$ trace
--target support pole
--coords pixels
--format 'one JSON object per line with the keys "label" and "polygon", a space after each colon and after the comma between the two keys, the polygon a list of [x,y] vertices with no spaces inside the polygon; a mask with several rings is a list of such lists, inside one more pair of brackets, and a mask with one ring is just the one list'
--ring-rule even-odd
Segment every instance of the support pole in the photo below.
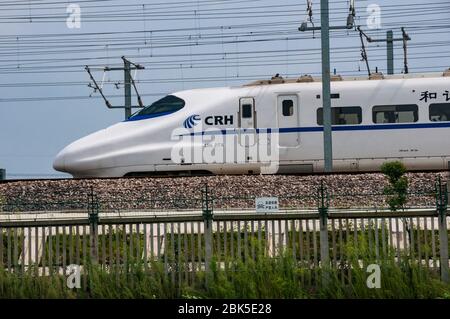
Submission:
{"label": "support pole", "polygon": [[407,41],[411,39],[410,38],[406,33],[403,27],[401,28],[402,34],[403,43],[404,57],[404,73],[407,74],[409,73],[408,63],[407,56]]}
{"label": "support pole", "polygon": [[329,275],[328,271],[330,266],[329,250],[328,233],[328,226],[327,222],[328,218],[328,198],[324,184],[322,180],[321,182],[319,190],[318,202],[318,206],[320,225],[320,256],[322,275],[322,283],[326,286],[329,281]]}
{"label": "support pole", "polygon": [[131,117],[131,88],[130,63],[128,60],[124,59],[124,79],[125,99],[125,119],[127,119]]}
{"label": "support pole", "polygon": [[393,32],[394,31],[391,30],[387,31],[387,74],[394,74],[394,57],[393,38]]}
{"label": "support pole", "polygon": [[322,73],[322,87],[323,109],[323,129],[324,157],[324,172],[332,172],[332,135],[331,118],[330,75],[330,50],[329,27],[329,5],[328,0],[321,0],[321,27]]}
{"label": "support pole", "polygon": [[357,28],[360,34],[361,48],[361,56],[363,61],[365,61],[368,74],[369,78],[371,74],[370,66],[368,60],[367,53],[364,42],[363,35],[364,35],[359,26],[358,28]]}
{"label": "support pole", "polygon": [[89,214],[90,234],[89,232],[90,241],[91,263],[94,264],[98,264],[98,223],[99,215],[98,217],[99,209],[98,201],[94,193],[92,186],[91,191],[89,198],[89,209],[88,207]]}
{"label": "support pole", "polygon": [[204,226],[205,248],[205,266],[206,276],[205,275],[206,282],[207,286],[210,268],[210,264],[212,259],[212,249],[213,245],[212,240],[212,225],[213,215],[212,200],[210,196],[207,183],[202,191],[202,209],[204,221]]}
{"label": "support pole", "polygon": [[449,277],[449,266],[448,243],[448,234],[446,218],[446,212],[440,214],[439,219],[439,228],[440,250],[440,257],[441,279],[442,281],[448,283],[450,282]]}
{"label": "support pole", "polygon": [[439,178],[437,188],[437,209],[438,215],[439,237],[440,259],[440,266],[441,280],[446,283],[450,283],[449,274],[449,265],[448,242],[447,217],[448,193],[447,184],[442,184],[440,176]]}

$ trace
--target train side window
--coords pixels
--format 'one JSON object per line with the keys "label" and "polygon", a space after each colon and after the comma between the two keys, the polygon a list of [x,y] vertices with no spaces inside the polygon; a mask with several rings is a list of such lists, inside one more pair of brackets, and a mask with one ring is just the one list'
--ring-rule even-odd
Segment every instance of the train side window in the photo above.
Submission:
{"label": "train side window", "polygon": [[252,105],[250,104],[243,104],[242,107],[242,118],[252,118]]}
{"label": "train side window", "polygon": [[294,112],[294,104],[293,100],[283,100],[282,105],[282,112],[283,116],[292,116]]}
{"label": "train side window", "polygon": [[377,105],[372,108],[372,115],[374,123],[401,123],[418,122],[418,106],[413,104],[409,104],[407,105]]}
{"label": "train side window", "polygon": [[[351,107],[332,107],[331,112],[332,110],[332,125],[348,125],[361,124],[362,120],[362,111],[361,107],[357,106],[353,106]],[[323,108],[317,108],[317,125],[323,125]]]}
{"label": "train side window", "polygon": [[450,103],[435,103],[429,105],[429,115],[430,121],[450,121]]}

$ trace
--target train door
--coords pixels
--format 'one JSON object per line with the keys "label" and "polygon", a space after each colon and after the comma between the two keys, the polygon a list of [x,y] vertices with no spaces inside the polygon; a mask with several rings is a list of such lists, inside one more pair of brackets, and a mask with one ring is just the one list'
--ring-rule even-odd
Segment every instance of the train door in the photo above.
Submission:
{"label": "train door", "polygon": [[255,106],[254,99],[252,98],[241,98],[240,100],[239,115],[239,127],[244,129],[249,128],[255,128]]}
{"label": "train door", "polygon": [[[241,98],[239,102],[239,107],[238,120],[240,129],[238,134],[239,144],[247,148],[254,146],[256,146],[257,141],[256,126],[256,118],[255,103],[254,99],[250,97]],[[246,156],[246,161],[252,161],[257,160],[250,157]],[[248,153],[248,150],[245,152]]]}
{"label": "train door", "polygon": [[277,99],[277,116],[278,128],[282,129],[279,135],[279,147],[297,147],[300,142],[300,134],[295,130],[299,125],[299,114],[298,99],[297,95],[280,95]]}

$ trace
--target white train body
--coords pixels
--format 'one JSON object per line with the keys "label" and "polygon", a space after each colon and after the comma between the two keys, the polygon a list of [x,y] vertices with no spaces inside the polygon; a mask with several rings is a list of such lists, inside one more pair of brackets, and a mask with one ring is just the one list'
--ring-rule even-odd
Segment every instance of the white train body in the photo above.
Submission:
{"label": "white train body", "polygon": [[[130,119],[99,131],[72,143],[57,155],[54,164],[56,170],[70,173],[75,177],[117,177],[136,174],[183,173],[209,172],[215,174],[254,174],[265,173],[263,169],[272,159],[264,162],[257,157],[248,156],[249,148],[258,144],[277,144],[277,170],[270,173],[308,173],[323,172],[323,127],[319,124],[322,88],[320,80],[302,76],[299,80],[284,80],[279,78],[239,87],[232,87],[188,90],[175,93],[145,109]],[[411,170],[441,170],[449,168],[450,154],[450,77],[448,71],[439,74],[387,76],[379,79],[357,78],[344,78],[331,82],[333,117],[333,172],[378,171],[383,161],[400,160]],[[245,161],[196,159],[183,155],[180,162],[174,159],[174,148],[188,142],[197,151],[215,155],[227,152],[222,142],[225,137],[247,150]],[[206,137],[201,139],[179,142],[174,136]],[[260,138],[267,128],[271,135],[266,139]],[[253,140],[243,139],[245,134],[251,135]]]}

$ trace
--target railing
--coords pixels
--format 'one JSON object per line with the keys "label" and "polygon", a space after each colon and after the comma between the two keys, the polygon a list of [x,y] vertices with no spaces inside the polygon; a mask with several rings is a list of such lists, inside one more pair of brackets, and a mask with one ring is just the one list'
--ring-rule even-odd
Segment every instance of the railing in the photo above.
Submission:
{"label": "railing", "polygon": [[132,264],[142,264],[146,267],[153,261],[164,263],[164,269],[173,276],[187,279],[197,272],[208,270],[211,260],[215,261],[226,270],[233,271],[233,260],[256,260],[261,256],[276,258],[287,253],[300,265],[315,272],[322,268],[332,267],[340,270],[343,277],[351,278],[350,273],[355,258],[363,263],[364,255],[380,261],[388,256],[399,262],[406,258],[408,262],[420,264],[434,271],[440,271],[442,281],[449,281],[447,197],[441,185],[435,195],[435,207],[409,208],[394,212],[382,207],[354,209],[329,207],[332,200],[324,188],[319,188],[315,208],[295,208],[285,209],[278,213],[257,213],[251,209],[225,209],[217,208],[216,198],[206,187],[190,210],[174,210],[170,212],[158,210],[126,211],[105,209],[92,190],[87,197],[85,208],[74,211],[26,212],[0,213],[0,267],[15,273],[30,273],[38,275],[65,274],[69,264],[85,265],[96,264],[109,271],[127,269]]}
{"label": "railing", "polygon": [[[227,260],[239,259],[243,261],[256,258],[260,255],[274,257],[287,252],[301,265],[312,269],[322,267],[328,259],[331,266],[349,272],[348,247],[365,247],[366,253],[379,260],[391,254],[398,260],[406,255],[411,262],[419,263],[433,270],[441,271],[442,278],[446,281],[445,263],[448,267],[448,218],[442,219],[434,209],[417,209],[400,212],[378,211],[356,211],[332,210],[325,218],[320,213],[312,211],[285,213],[261,214],[245,212],[217,212],[211,217],[196,213],[167,215],[115,216],[99,216],[98,222],[87,217],[74,219],[58,218],[0,221],[0,267],[15,272],[34,272],[40,275],[63,273],[70,264],[84,265],[92,261],[107,269],[126,267],[129,263],[145,263],[157,260],[163,262],[166,270],[183,268],[186,273],[204,270],[212,258],[227,267]],[[322,249],[325,237],[327,250]],[[320,226],[325,221],[325,228]]]}

